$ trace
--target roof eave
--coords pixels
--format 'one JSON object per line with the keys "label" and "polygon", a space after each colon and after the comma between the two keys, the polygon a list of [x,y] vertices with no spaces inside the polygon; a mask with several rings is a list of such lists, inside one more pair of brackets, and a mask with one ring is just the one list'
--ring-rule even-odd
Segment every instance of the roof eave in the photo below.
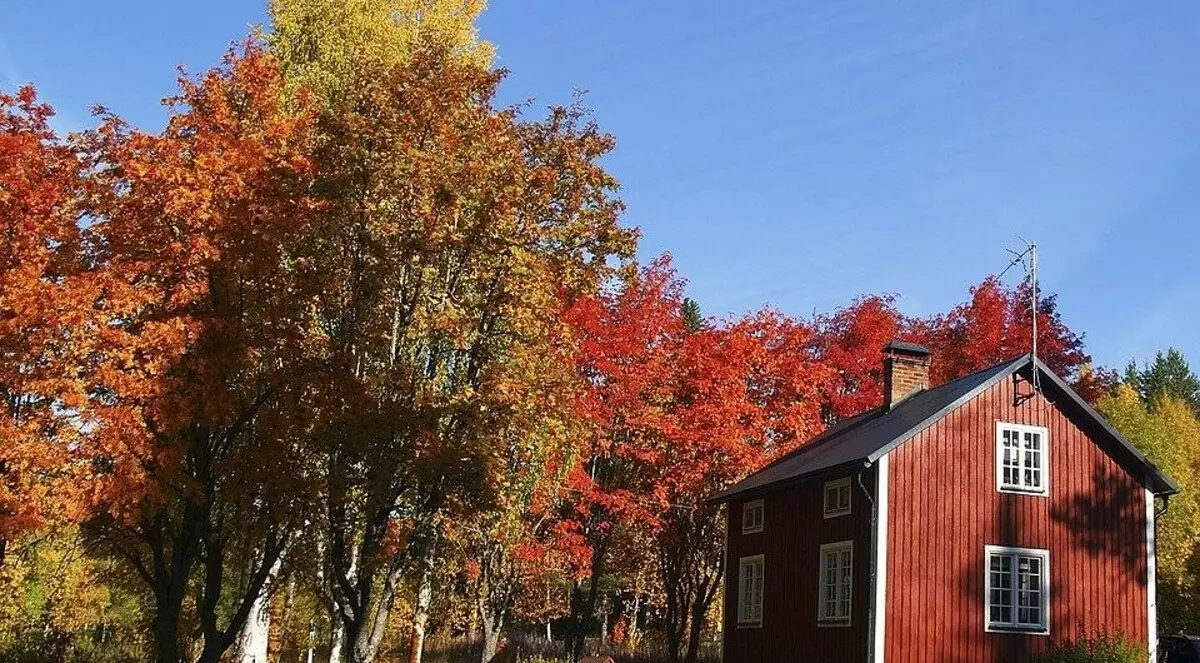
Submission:
{"label": "roof eave", "polygon": [[874,463],[867,458],[859,458],[813,472],[785,478],[771,483],[740,489],[734,486],[708,498],[704,502],[717,505],[741,499],[760,496],[772,492],[790,487],[812,480],[835,474],[839,474],[851,469],[858,468],[866,469]]}

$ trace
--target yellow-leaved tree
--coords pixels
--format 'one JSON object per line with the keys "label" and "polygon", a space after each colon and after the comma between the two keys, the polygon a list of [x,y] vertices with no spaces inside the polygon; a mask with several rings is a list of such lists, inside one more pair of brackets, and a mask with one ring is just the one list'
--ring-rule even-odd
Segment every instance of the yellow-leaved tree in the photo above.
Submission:
{"label": "yellow-leaved tree", "polygon": [[281,63],[290,84],[304,87],[328,100],[336,99],[352,77],[357,62],[371,59],[391,66],[407,60],[419,44],[447,51],[466,63],[488,68],[493,56],[493,45],[479,38],[475,22],[486,6],[486,0],[273,0],[270,5],[271,33],[267,38],[272,50]]}
{"label": "yellow-leaved tree", "polygon": [[1147,407],[1136,392],[1129,385],[1121,385],[1113,395],[1101,399],[1097,406],[1109,421],[1179,485],[1180,493],[1170,498],[1169,508],[1157,524],[1159,633],[1194,632],[1200,628],[1200,493],[1200,424],[1187,403],[1167,395],[1160,395]]}

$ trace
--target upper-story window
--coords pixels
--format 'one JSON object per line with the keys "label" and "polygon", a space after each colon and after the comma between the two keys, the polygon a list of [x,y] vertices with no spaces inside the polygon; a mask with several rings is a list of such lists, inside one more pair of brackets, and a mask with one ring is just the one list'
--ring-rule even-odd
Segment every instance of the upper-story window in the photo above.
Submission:
{"label": "upper-story window", "polygon": [[744,534],[760,532],[763,531],[764,523],[764,503],[762,499],[746,502],[743,506],[742,531]]}
{"label": "upper-story window", "polygon": [[1041,495],[1047,495],[1049,486],[1048,449],[1048,430],[1043,427],[998,422],[996,428],[996,473],[997,489],[1002,492],[1012,492]]}
{"label": "upper-story window", "polygon": [[824,517],[828,518],[851,514],[851,490],[850,477],[824,483]]}

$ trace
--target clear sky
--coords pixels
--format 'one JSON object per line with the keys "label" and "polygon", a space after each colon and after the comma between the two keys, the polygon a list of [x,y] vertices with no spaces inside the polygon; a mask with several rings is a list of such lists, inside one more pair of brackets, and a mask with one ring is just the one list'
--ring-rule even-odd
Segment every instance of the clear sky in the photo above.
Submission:
{"label": "clear sky", "polygon": [[[607,163],[622,182],[628,222],[643,228],[643,256],[670,250],[707,315],[724,315],[771,304],[805,317],[867,293],[895,292],[904,311],[918,315],[941,311],[965,298],[968,286],[1003,268],[1019,233],[1040,243],[1042,286],[1058,295],[1066,322],[1085,334],[1098,363],[1116,366],[1174,344],[1200,365],[1200,40],[1200,3],[1190,0],[1143,2],[796,2],[787,0],[634,2],[494,1],[480,27],[498,49],[498,64],[513,71],[503,90],[505,101],[533,100],[538,107],[569,100],[574,89],[584,89],[601,126],[618,137],[618,149]],[[215,64],[227,46],[264,18],[263,0],[5,0],[0,8],[0,87],[32,80],[59,110],[61,128],[86,127],[88,106],[101,102],[141,127],[158,128],[165,117],[156,101],[174,90],[175,65],[197,71]]]}

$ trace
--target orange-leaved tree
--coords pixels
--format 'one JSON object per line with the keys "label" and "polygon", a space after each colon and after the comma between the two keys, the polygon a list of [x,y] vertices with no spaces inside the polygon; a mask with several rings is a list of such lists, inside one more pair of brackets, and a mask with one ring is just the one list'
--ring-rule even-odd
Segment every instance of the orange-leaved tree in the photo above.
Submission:
{"label": "orange-leaved tree", "polygon": [[45,522],[46,518],[76,518],[86,512],[87,495],[78,489],[85,484],[88,469],[75,462],[74,453],[88,427],[90,386],[84,362],[95,349],[95,337],[88,333],[88,324],[100,319],[92,307],[96,292],[92,279],[86,273],[79,224],[86,183],[85,165],[70,145],[50,129],[51,107],[38,101],[33,87],[23,87],[14,94],[0,94],[0,392],[5,407],[0,422],[0,565],[9,542]]}
{"label": "orange-leaved tree", "polygon": [[[185,658],[192,634],[199,634],[200,661],[217,661],[233,643],[269,575],[308,512],[307,453],[298,443],[307,439],[310,371],[303,363],[309,340],[309,295],[296,275],[300,267],[289,244],[308,231],[312,118],[301,109],[285,108],[277,63],[252,42],[228,56],[225,65],[196,79],[182,78],[166,128],[157,134],[137,131],[107,113],[99,127],[80,138],[96,184],[88,203],[88,237],[102,290],[98,305],[109,311],[115,350],[100,368],[101,399],[111,407],[90,436],[88,452],[107,472],[104,509],[90,521],[88,530],[130,567],[152,597],[156,661],[174,663]],[[235,568],[243,577],[227,577]]]}

